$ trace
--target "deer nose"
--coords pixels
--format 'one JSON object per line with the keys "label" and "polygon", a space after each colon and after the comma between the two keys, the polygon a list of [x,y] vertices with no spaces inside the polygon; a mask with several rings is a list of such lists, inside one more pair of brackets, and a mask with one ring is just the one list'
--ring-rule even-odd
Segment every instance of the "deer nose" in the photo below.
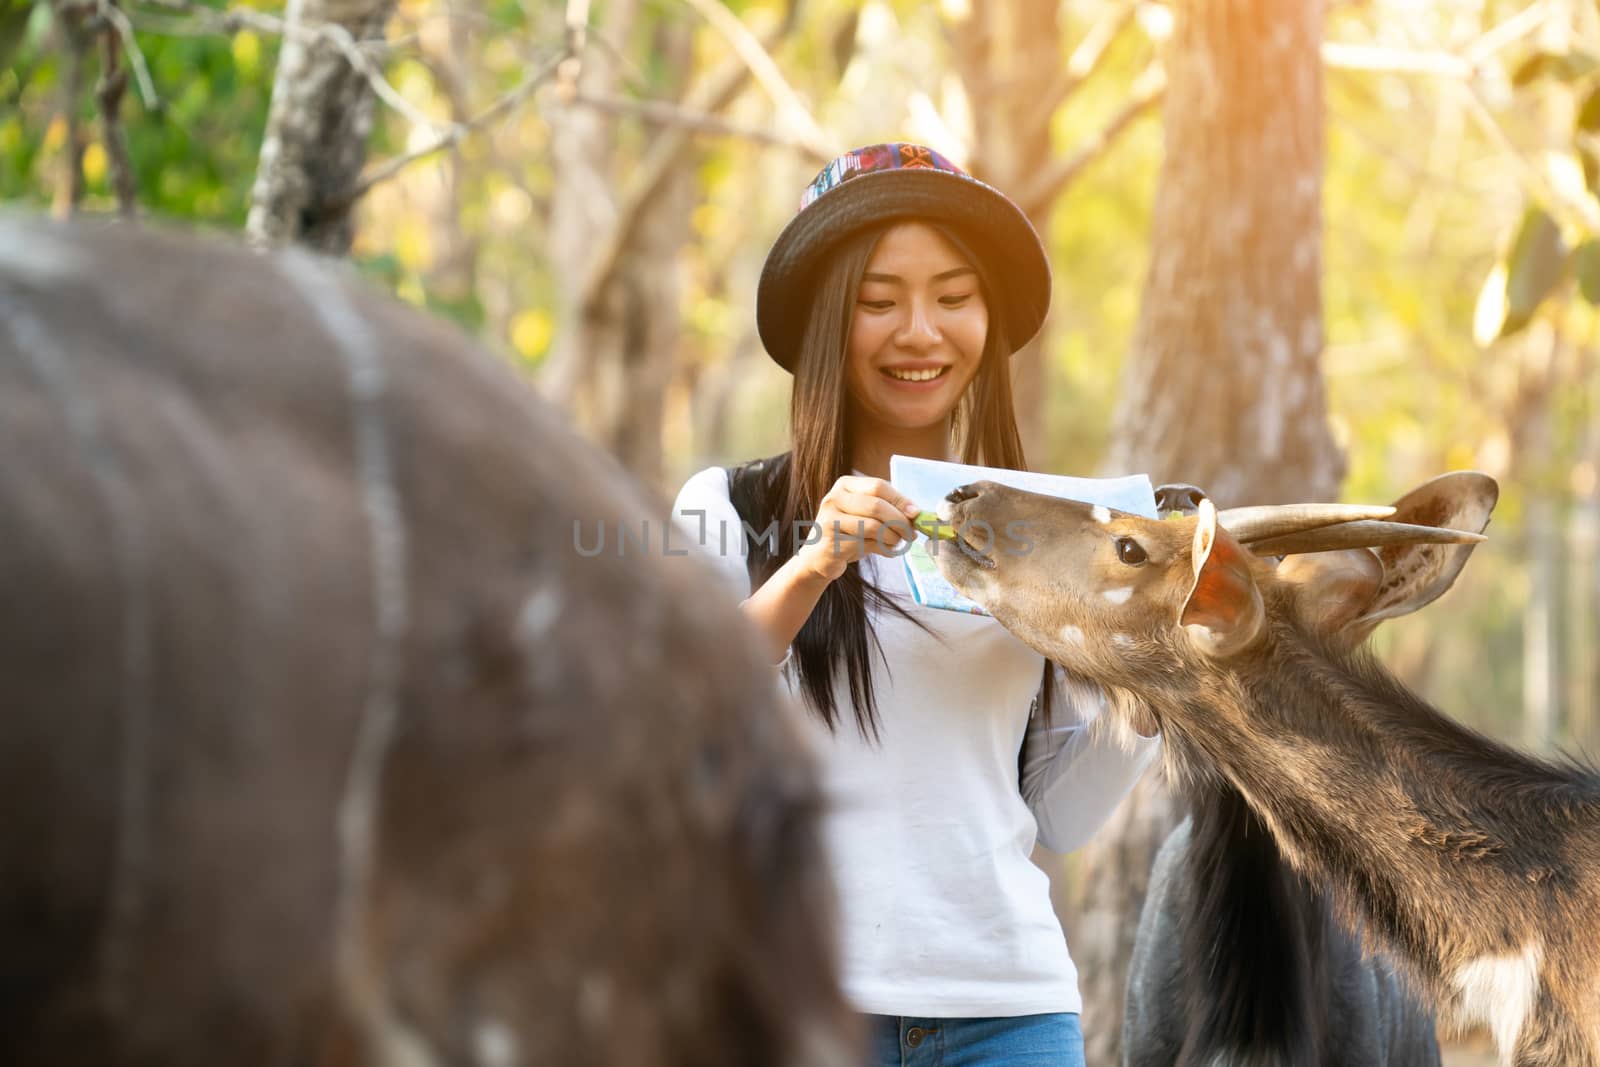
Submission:
{"label": "deer nose", "polygon": [[1191,485],[1180,483],[1161,485],[1155,491],[1156,512],[1163,515],[1172,512],[1179,512],[1186,515],[1197,513],[1200,501],[1208,498],[1208,494],[1203,490]]}
{"label": "deer nose", "polygon": [[960,503],[967,500],[972,499],[979,495],[978,491],[970,485],[962,485],[949,492],[945,498],[949,503]]}

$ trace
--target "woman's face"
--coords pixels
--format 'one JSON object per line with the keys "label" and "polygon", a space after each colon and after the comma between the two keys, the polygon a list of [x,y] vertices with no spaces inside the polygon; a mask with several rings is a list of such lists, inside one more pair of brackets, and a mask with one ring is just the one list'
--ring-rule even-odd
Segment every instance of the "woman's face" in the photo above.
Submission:
{"label": "woman's face", "polygon": [[975,268],[935,228],[920,222],[905,222],[886,230],[868,261],[853,312],[847,348],[846,383],[859,416],[885,428],[909,430],[929,428],[948,419],[979,368],[988,330],[988,313]]}

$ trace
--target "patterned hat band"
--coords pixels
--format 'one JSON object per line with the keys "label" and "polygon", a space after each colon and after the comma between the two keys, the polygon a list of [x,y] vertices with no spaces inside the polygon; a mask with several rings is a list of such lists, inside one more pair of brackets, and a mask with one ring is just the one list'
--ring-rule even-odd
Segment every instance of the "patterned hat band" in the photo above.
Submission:
{"label": "patterned hat band", "polygon": [[895,142],[857,148],[828,163],[803,192],[800,210],[789,220],[770,249],[757,286],[756,315],[759,335],[770,356],[784,368],[793,372],[808,325],[817,273],[834,247],[851,234],[901,221],[925,221],[956,231],[995,291],[986,294],[992,324],[999,323],[1005,342],[1013,352],[1037,333],[1050,304],[1050,268],[1042,241],[1026,215],[1005,196],[924,145]]}
{"label": "patterned hat band", "polygon": [[962,169],[938,152],[919,144],[895,142],[862,147],[843,154],[824,167],[801,195],[800,208],[802,212],[824,194],[853,178],[869,173],[905,169],[918,169],[942,171],[981,185]]}

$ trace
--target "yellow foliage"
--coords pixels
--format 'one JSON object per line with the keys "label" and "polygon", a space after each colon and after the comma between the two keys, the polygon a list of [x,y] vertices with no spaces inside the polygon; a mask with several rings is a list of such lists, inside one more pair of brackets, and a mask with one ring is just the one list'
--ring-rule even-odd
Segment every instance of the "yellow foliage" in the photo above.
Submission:
{"label": "yellow foliage", "polygon": [[718,232],[723,224],[723,213],[716,205],[709,203],[703,203],[694,208],[691,215],[691,224],[695,232],[703,238],[708,237]]}
{"label": "yellow foliage", "polygon": [[1476,450],[1464,443],[1458,442],[1449,446],[1446,451],[1446,469],[1451,470],[1463,470],[1473,468],[1477,461]]}
{"label": "yellow foliage", "polygon": [[431,237],[425,221],[412,214],[401,218],[395,223],[393,239],[394,254],[402,266],[410,273],[426,269],[432,263],[433,255]]}
{"label": "yellow foliage", "polygon": [[87,183],[92,185],[102,183],[105,178],[108,168],[108,157],[103,145],[95,141],[87,146],[83,155],[82,166],[83,175]]}
{"label": "yellow foliage", "polygon": [[493,215],[497,224],[508,228],[523,225],[533,215],[533,201],[523,189],[508,185],[493,194]]}
{"label": "yellow foliage", "polygon": [[1505,320],[1507,311],[1506,285],[1507,281],[1507,269],[1504,262],[1498,262],[1489,272],[1480,291],[1473,318],[1473,337],[1479,346],[1486,347],[1496,339]]}
{"label": "yellow foliage", "polygon": [[435,95],[433,79],[428,69],[420,63],[413,60],[402,60],[391,73],[391,80],[397,90],[411,103],[427,111],[434,101]]}
{"label": "yellow foliage", "polygon": [[689,299],[686,319],[693,330],[707,337],[725,339],[732,335],[734,324],[734,314],[725,301],[712,297],[702,295],[697,298],[693,297]]}
{"label": "yellow foliage", "polygon": [[260,40],[257,34],[247,29],[236,34],[233,38],[231,48],[233,58],[241,76],[252,76],[258,72],[260,64]]}
{"label": "yellow foliage", "polygon": [[526,359],[532,360],[542,356],[548,347],[553,334],[552,322],[548,313],[541,309],[529,309],[518,313],[512,320],[510,327],[510,338],[513,348]]}
{"label": "yellow foliage", "polygon": [[408,275],[399,280],[396,287],[396,293],[400,298],[417,307],[425,307],[427,302],[426,293],[419,279],[413,275]]}
{"label": "yellow foliage", "polygon": [[58,114],[50,123],[46,131],[43,141],[43,150],[48,153],[59,150],[65,142],[67,135],[67,125],[65,119]]}

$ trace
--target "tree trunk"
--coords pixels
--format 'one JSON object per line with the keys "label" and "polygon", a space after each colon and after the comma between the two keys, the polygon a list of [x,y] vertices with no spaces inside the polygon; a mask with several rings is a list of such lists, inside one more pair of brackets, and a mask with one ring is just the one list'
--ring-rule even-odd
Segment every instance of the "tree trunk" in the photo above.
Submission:
{"label": "tree trunk", "polygon": [[[1148,471],[1155,482],[1184,481],[1204,487],[1220,506],[1336,498],[1344,462],[1329,430],[1319,361],[1323,343],[1320,292],[1324,111],[1320,57],[1322,0],[1190,0],[1176,5],[1164,110],[1165,154],[1153,217],[1151,264],[1115,419],[1106,472]],[[1152,775],[1082,856],[1086,877],[1070,924],[1079,965],[1091,1066],[1107,1067],[1120,1061],[1120,1026],[1128,963],[1151,860],[1176,819],[1162,783]]]}
{"label": "tree trunk", "polygon": [[1164,116],[1166,149],[1152,227],[1152,262],[1115,420],[1108,466],[1113,471],[1146,470],[1158,481],[1186,481],[1203,486],[1221,506],[1332,498],[1343,478],[1343,458],[1329,431],[1319,362],[1323,344],[1320,292],[1324,126],[1320,51],[1322,0],[1191,0],[1178,6]]}
{"label": "tree trunk", "polygon": [[380,37],[395,5],[393,0],[289,0],[286,16],[287,27],[280,53],[246,229],[252,241],[268,245],[297,241],[328,254],[347,254],[353,237],[349,195],[365,163],[367,138],[372,126],[374,97],[367,79],[320,27],[343,30],[357,43]]}
{"label": "tree trunk", "polygon": [[1593,752],[1600,744],[1600,656],[1594,652],[1600,639],[1600,509],[1600,378],[1591,368],[1577,380],[1587,379],[1591,419],[1584,433],[1584,446],[1579,458],[1580,472],[1569,528],[1568,554],[1573,568],[1568,584],[1571,596],[1569,653],[1570,660],[1568,745]]}
{"label": "tree trunk", "polygon": [[[614,120],[595,107],[567,106],[552,116],[552,160],[556,183],[552,194],[550,251],[560,280],[560,330],[541,381],[552,401],[574,414],[576,422],[638,477],[653,483],[661,478],[662,409],[674,366],[680,331],[680,254],[688,238],[694,191],[693,154],[668,170],[632,219],[613,265],[592,292],[591,259],[619,224],[616,194],[629,176],[627,162],[615,153]],[[675,83],[661,87],[664,99],[680,99],[685,89],[680,75],[690,69],[691,27],[683,18],[650,15],[649,45],[658,69],[674,72]],[[600,99],[615,95],[616,75],[593,54],[584,61],[576,92]],[[608,36],[627,41],[634,16],[630,3],[608,7]],[[662,133],[650,129],[644,143]]]}
{"label": "tree trunk", "polygon": [[[952,53],[971,107],[973,123],[970,170],[975,177],[1014,197],[1051,161],[1050,114],[1039,107],[1057,79],[1060,62],[1059,0],[1013,0],[1008,3],[975,4],[964,22],[950,28]],[[1035,338],[1012,356],[1011,366],[1017,421],[1025,452],[1032,464],[1042,466],[1048,445],[1046,355],[1049,321]],[[1042,237],[1049,234],[1055,197],[1040,203],[1019,203]]]}

